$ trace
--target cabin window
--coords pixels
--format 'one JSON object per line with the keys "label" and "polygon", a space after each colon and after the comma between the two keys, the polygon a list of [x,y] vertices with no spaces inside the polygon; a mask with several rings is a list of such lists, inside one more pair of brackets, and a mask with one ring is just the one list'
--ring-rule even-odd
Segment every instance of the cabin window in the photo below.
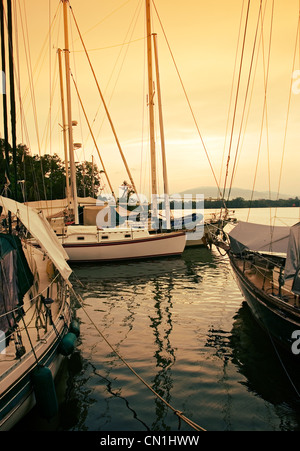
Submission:
{"label": "cabin window", "polygon": [[77,240],[80,241],[81,239],[81,241],[85,240],[85,237],[81,236],[82,237],[77,237]]}
{"label": "cabin window", "polygon": [[109,237],[105,235],[105,237],[103,234],[102,239],[108,239]]}
{"label": "cabin window", "polygon": [[131,238],[131,235],[129,234],[125,234],[124,237],[127,238]]}

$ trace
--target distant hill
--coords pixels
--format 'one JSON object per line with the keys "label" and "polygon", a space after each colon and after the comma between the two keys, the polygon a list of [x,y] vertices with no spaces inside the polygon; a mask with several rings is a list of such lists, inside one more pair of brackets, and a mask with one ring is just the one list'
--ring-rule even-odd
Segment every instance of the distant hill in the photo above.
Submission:
{"label": "distant hill", "polygon": [[[199,187],[187,190],[180,193],[181,195],[188,194],[196,195],[197,194],[204,194],[205,199],[211,198],[215,199],[219,197],[217,188],[208,186]],[[238,197],[242,197],[246,200],[251,200],[252,190],[239,188],[232,188],[230,196],[230,199],[234,199]],[[253,200],[269,199],[269,192],[265,191],[261,192],[255,191],[253,196]],[[296,197],[292,195],[280,194],[278,199],[283,199],[285,200]],[[271,199],[273,200],[277,199],[277,193],[271,192]],[[226,190],[226,194],[229,192]]]}

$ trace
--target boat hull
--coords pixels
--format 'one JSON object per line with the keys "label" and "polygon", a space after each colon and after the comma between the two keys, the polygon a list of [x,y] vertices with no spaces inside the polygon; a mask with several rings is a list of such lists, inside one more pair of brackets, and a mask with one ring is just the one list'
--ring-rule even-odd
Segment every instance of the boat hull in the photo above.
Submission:
{"label": "boat hull", "polygon": [[295,331],[300,330],[300,311],[298,315],[293,313],[291,309],[280,307],[277,300],[272,296],[260,290],[245,277],[242,272],[235,263],[234,258],[230,255],[231,264],[235,274],[237,282],[242,293],[254,317],[259,324],[265,331],[271,339],[282,347],[291,356],[295,357],[292,351],[292,347],[295,341],[292,336]]}
{"label": "boat hull", "polygon": [[69,261],[74,262],[97,262],[152,258],[181,255],[184,250],[186,243],[186,234],[177,232],[176,233],[158,234],[148,235],[150,236],[134,239],[131,238],[118,241],[102,242],[78,243],[64,243],[63,246],[69,257]]}
{"label": "boat hull", "polygon": [[[37,367],[36,359],[32,352],[28,352],[18,361],[13,369],[8,372],[7,376],[2,379],[1,384],[2,387],[0,395],[0,431],[6,431],[10,430],[36,405],[36,401],[32,381],[32,375]],[[58,351],[58,347],[62,337],[68,332],[68,325],[70,318],[66,321],[69,314],[69,310],[66,305],[66,312],[62,312],[64,318],[61,317],[55,325],[56,331],[53,329],[35,348],[36,355],[40,364],[48,367],[51,371],[53,378],[57,375],[64,358]]]}

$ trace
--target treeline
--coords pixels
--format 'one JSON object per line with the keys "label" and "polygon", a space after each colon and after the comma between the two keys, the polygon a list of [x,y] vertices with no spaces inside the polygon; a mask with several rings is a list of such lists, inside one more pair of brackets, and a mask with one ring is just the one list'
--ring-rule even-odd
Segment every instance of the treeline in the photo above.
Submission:
{"label": "treeline", "polygon": [[[246,200],[241,197],[237,197],[224,203],[221,199],[216,200],[208,199],[204,199],[204,209],[219,209],[224,208],[225,204],[228,209],[247,208],[259,208],[282,207],[300,207],[300,200],[298,197],[286,199],[271,200],[267,199],[252,200]],[[189,200],[185,200],[181,201],[179,200],[177,201],[171,201],[170,204],[171,209],[194,209],[199,208],[199,204],[195,201]],[[163,204],[160,204],[161,209]]]}
{"label": "treeline", "polygon": [[[241,208],[260,208],[281,207],[300,207],[300,200],[298,197],[286,199],[271,200],[269,199],[247,200],[241,197],[236,198],[225,202],[228,209]],[[214,200],[206,199],[204,203],[206,209],[218,209],[222,208],[223,204],[222,200]]]}
{"label": "treeline", "polygon": [[[13,164],[12,150],[9,146],[9,158],[8,165],[5,156],[5,143],[3,139],[0,139],[0,195],[5,195],[9,197],[16,198],[15,193],[15,178],[17,181],[17,198],[20,202],[29,201],[57,199],[61,199],[66,197],[66,177],[65,164],[57,154],[40,156],[36,155],[32,156],[26,146],[18,145],[16,151],[16,165]],[[82,197],[95,196],[99,189],[100,185],[100,173],[96,165],[88,161],[76,164],[76,172],[78,196]],[[16,179],[15,177],[15,165],[16,166]]]}

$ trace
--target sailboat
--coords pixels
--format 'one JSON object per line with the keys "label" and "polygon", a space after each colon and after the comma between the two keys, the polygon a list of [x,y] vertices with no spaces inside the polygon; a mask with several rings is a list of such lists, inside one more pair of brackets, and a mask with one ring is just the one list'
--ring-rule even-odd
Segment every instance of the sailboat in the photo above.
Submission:
{"label": "sailboat", "polygon": [[[68,24],[68,10],[69,0],[62,0],[63,4],[64,18],[65,54],[66,76],[67,122],[69,149],[70,171],[70,192],[69,196],[74,215],[74,225],[64,225],[58,234],[58,238],[68,255],[70,262],[98,262],[159,257],[181,255],[184,250],[186,242],[186,233],[182,231],[171,231],[164,233],[147,228],[115,227],[102,229],[96,225],[80,225],[78,214],[78,200],[77,195],[72,121],[69,51]],[[150,15],[150,0],[146,1],[148,45],[148,68],[149,88],[153,89],[152,37]],[[152,177],[153,194],[157,195],[156,180],[155,154],[154,123],[150,118],[151,152],[152,161],[154,165],[152,169]],[[154,103],[150,101],[150,116],[152,119]],[[149,98],[154,98],[150,93]],[[53,227],[56,232],[58,227]],[[54,224],[57,225],[57,219]]]}
{"label": "sailboat", "polygon": [[226,241],[222,240],[215,241],[216,245],[226,250],[238,284],[254,316],[274,343],[279,344],[289,356],[295,357],[300,355],[300,263],[300,222],[291,227],[283,226],[271,226],[252,223],[240,222],[235,226],[230,225],[231,230],[225,230]]}
{"label": "sailboat", "polygon": [[[0,431],[11,430],[36,404],[42,417],[50,419],[57,414],[58,406],[54,380],[64,358],[72,352],[79,332],[78,325],[72,322],[69,293],[72,286],[69,279],[72,272],[67,262],[67,256],[45,217],[39,212],[17,201],[17,190],[13,189],[13,198],[0,196],[0,372]],[[10,92],[12,127],[12,141],[15,146],[15,114],[13,77],[13,68],[12,11],[11,0],[7,0],[10,77]],[[2,54],[2,73],[5,74],[5,56],[4,1],[0,3]],[[9,158],[10,150],[8,142],[7,123],[4,119],[4,132],[6,143],[6,157]],[[3,116],[7,119],[6,90],[3,91]],[[10,183],[10,167],[7,163],[5,176]],[[39,249],[31,244],[32,236],[39,245]],[[16,169],[15,153],[13,152],[14,169]]]}
{"label": "sailboat", "polygon": [[[275,226],[275,219],[271,221],[271,215],[269,225],[240,221],[235,225],[231,224],[219,229],[212,239],[218,248],[226,251],[239,287],[254,317],[272,341],[276,350],[282,349],[285,356],[299,358],[300,350],[300,280],[299,276],[300,270],[300,224],[291,219],[292,226]],[[264,81],[263,113],[260,132],[258,136],[262,137],[262,124],[267,114],[267,87],[268,77]],[[258,162],[257,158],[253,188],[253,193],[257,176]],[[297,42],[299,38],[299,21],[297,27]],[[258,23],[262,20],[261,9],[258,18]],[[253,51],[258,42],[255,37]],[[277,200],[279,199],[279,183]],[[269,173],[269,187],[271,186]],[[274,12],[272,8],[272,21]],[[270,47],[271,41],[272,33],[270,35]],[[286,223],[287,217],[282,222]],[[268,171],[270,167],[268,163]],[[225,180],[227,179],[228,171]]]}

